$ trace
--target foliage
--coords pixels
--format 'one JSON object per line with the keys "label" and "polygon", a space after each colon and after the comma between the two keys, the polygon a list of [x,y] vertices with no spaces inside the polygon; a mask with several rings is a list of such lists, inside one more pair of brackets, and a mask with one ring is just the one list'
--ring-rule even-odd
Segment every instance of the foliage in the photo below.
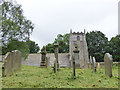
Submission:
{"label": "foliage", "polygon": [[50,44],[50,43],[46,45],[46,51],[49,53],[54,53],[54,48],[55,50],[54,44],[57,43],[59,44],[58,49],[59,47],[59,53],[68,53],[69,51],[69,34],[63,34],[65,35],[59,34],[58,33],[57,38],[56,37],[54,42]]}
{"label": "foliage", "polygon": [[5,88],[118,88],[118,67],[114,66],[113,69],[113,77],[111,78],[105,75],[103,66],[102,66],[99,71],[98,68],[96,73],[94,73],[92,69],[76,69],[76,78],[74,81],[73,76],[72,69],[68,68],[61,68],[56,74],[53,72],[53,68],[48,69],[46,68],[41,68],[33,66],[30,66],[22,65],[22,70],[13,74],[12,76],[7,77],[3,77],[2,80],[2,87]]}
{"label": "foliage", "polygon": [[[46,45],[46,49],[47,53],[54,53],[54,49],[55,49],[53,44],[50,44],[50,43]],[[42,51],[42,50],[41,49],[41,51]]]}
{"label": "foliage", "polygon": [[26,43],[26,42],[15,40],[11,40],[13,41],[9,41],[9,44],[8,42],[7,46],[2,47],[2,53],[3,55],[7,53],[8,52],[10,52],[14,50],[18,50],[22,52],[22,56],[25,58],[27,58],[28,55],[30,51],[29,52],[29,48],[27,44]]}
{"label": "foliage", "polygon": [[9,41],[14,40],[23,41],[28,40],[31,33],[32,33],[33,29],[34,28],[32,23],[31,21],[26,19],[23,15],[23,11],[21,7],[21,5],[17,4],[13,4],[12,1],[3,1],[2,8],[2,32],[0,32],[2,36],[2,40],[3,44],[5,44],[6,45]]}
{"label": "foliage", "polygon": [[96,59],[96,61],[103,61],[104,57],[104,54],[107,52],[109,45],[107,36],[106,38],[105,36],[102,32],[98,31],[93,31],[89,33],[87,31],[86,35],[86,39],[88,47],[89,55],[93,57],[93,55]]}
{"label": "foliage", "polygon": [[112,54],[114,62],[115,61],[119,61],[120,59],[120,35],[116,35],[118,36],[112,38],[110,41],[109,53],[110,52]]}
{"label": "foliage", "polygon": [[30,53],[37,53],[40,49],[38,45],[39,44],[37,44],[33,41],[30,40],[26,42],[29,47]]}
{"label": "foliage", "polygon": [[2,21],[1,19],[2,23],[2,26],[0,34],[2,37],[2,54],[6,54],[6,53],[16,49],[21,51],[24,57],[28,57],[27,56],[29,52],[29,48],[27,44],[26,45],[25,41],[29,40],[30,36],[30,35],[33,31],[34,27],[32,26],[34,26],[32,22],[29,20],[27,20],[23,14],[23,9],[22,11],[21,5],[17,4],[18,3],[13,3],[13,1],[9,0],[11,1],[3,1],[2,8],[2,19],[1,17]]}
{"label": "foliage", "polygon": [[69,51],[69,38],[70,34],[65,34],[63,35],[59,34],[58,33],[57,38],[56,37],[54,43],[58,43],[59,45],[58,49],[59,47],[59,53],[68,53]]}

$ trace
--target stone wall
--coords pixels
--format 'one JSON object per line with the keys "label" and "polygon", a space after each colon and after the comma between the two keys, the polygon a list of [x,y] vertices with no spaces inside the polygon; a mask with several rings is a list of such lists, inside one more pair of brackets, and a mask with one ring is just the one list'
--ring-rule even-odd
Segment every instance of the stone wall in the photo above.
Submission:
{"label": "stone wall", "polygon": [[[28,58],[27,59],[22,61],[22,64],[34,66],[40,66],[41,58],[41,54],[29,54]],[[61,68],[62,67],[68,67],[69,65],[69,54],[67,53],[59,53],[58,56],[58,60]],[[54,53],[47,53],[47,55],[45,56],[50,57],[50,66],[53,66],[54,62],[55,61],[53,61],[55,57]]]}

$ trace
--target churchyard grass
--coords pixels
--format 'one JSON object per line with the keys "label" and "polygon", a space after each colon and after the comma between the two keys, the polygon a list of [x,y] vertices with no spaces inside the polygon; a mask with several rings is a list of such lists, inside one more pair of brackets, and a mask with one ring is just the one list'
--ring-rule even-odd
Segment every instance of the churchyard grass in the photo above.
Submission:
{"label": "churchyard grass", "polygon": [[[0,67],[0,90],[2,89],[2,69]],[[1,63],[0,61],[0,65],[1,67]]]}
{"label": "churchyard grass", "polygon": [[76,69],[76,77],[75,81],[73,78],[73,74],[72,69],[68,68],[60,68],[60,71],[57,71],[57,73],[54,73],[52,67],[48,69],[46,68],[42,68],[34,66],[30,66],[22,65],[22,70],[15,73],[11,76],[5,77],[2,78],[2,87],[5,88],[118,88],[118,68],[116,64],[114,64],[113,69],[113,77],[111,78],[105,75],[104,67],[101,67],[99,71],[97,69],[97,72],[93,72],[93,70],[91,69]]}

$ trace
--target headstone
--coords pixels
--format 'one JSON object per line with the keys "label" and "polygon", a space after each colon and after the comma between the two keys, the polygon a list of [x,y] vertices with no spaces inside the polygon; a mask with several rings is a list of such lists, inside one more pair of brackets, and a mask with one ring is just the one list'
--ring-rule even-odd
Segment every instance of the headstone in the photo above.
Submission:
{"label": "headstone", "polygon": [[78,61],[79,57],[78,59],[79,55],[79,51],[77,47],[78,46],[75,46],[75,50],[72,52],[74,52],[74,56],[72,57],[73,61],[73,71],[74,79],[76,79],[75,70],[75,62]]}
{"label": "headstone", "polygon": [[93,65],[92,58],[90,55],[90,63],[91,69],[93,69]]}
{"label": "headstone", "polygon": [[55,57],[57,61],[57,70],[59,70],[59,66],[58,55],[59,52],[58,47],[58,43],[56,43],[55,45],[54,43],[55,49]]}
{"label": "headstone", "polygon": [[98,71],[100,68],[100,63],[98,63],[97,65]]}
{"label": "headstone", "polygon": [[3,77],[12,75],[14,72],[21,70],[21,63],[22,59],[21,52],[17,50],[15,50],[11,52],[8,52],[5,56],[3,60],[2,67],[2,75]]}
{"label": "headstone", "polygon": [[88,62],[88,68],[91,68],[90,62]]}
{"label": "headstone", "polygon": [[112,77],[112,68],[113,62],[112,55],[111,55],[108,53],[107,52],[104,56],[104,62],[105,70],[105,74],[109,76],[110,77]]}
{"label": "headstone", "polygon": [[96,61],[94,56],[93,58],[93,69],[95,73],[96,71]]}
{"label": "headstone", "polygon": [[46,57],[46,67],[49,68],[50,68],[50,57]]}
{"label": "headstone", "polygon": [[44,45],[43,47],[43,51],[40,53],[42,54],[41,58],[41,62],[40,67],[46,67],[46,49]]}
{"label": "headstone", "polygon": [[54,62],[54,73],[58,72],[57,71],[57,59],[55,57]]}

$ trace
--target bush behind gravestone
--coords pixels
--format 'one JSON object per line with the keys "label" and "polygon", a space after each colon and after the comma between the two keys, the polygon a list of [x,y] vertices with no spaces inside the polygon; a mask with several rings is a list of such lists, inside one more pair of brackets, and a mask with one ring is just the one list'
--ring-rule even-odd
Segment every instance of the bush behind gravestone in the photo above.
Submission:
{"label": "bush behind gravestone", "polygon": [[8,52],[10,52],[14,50],[18,50],[22,52],[22,56],[26,59],[30,51],[28,46],[25,42],[21,41],[14,40],[10,41],[7,45],[7,46],[2,47],[2,53],[3,55],[7,53]]}

